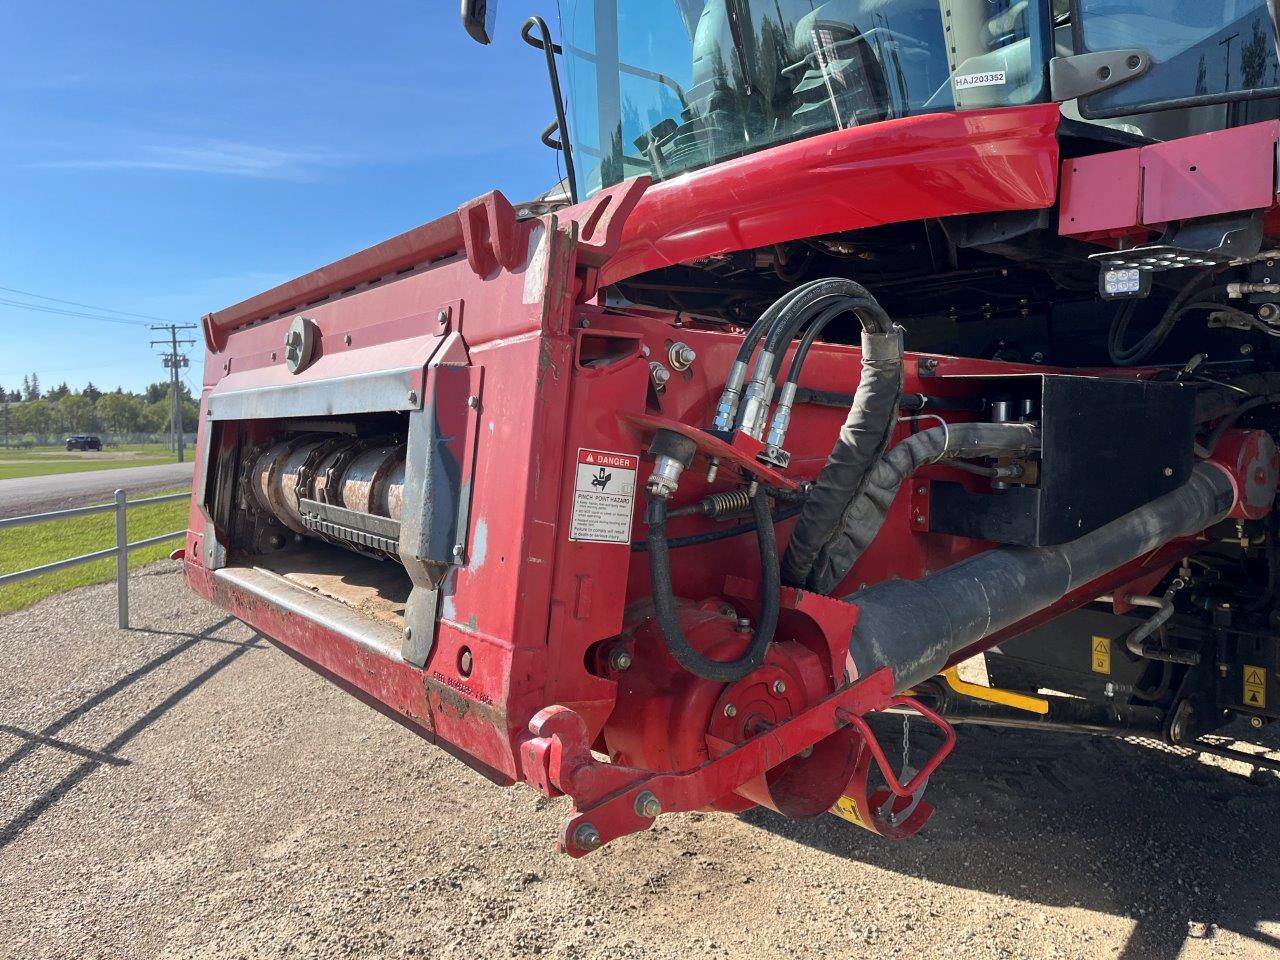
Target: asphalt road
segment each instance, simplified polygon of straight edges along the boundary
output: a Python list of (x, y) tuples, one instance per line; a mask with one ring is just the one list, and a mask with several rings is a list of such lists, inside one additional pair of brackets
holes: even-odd
[[(566, 802), (492, 784), (308, 670), (184, 588), (175, 564), (165, 560), (135, 575), (130, 597), (135, 630), (116, 630), (111, 585), (81, 588), (0, 619), (0, 958), (16, 960), (276, 960), (423, 960), (809, 960), (1277, 960), (1280, 956), (1280, 776), (1110, 739), (961, 728), (958, 748), (934, 777), (929, 796), (939, 810), (920, 837), (894, 845), (829, 815), (799, 823), (759, 810), (742, 815), (663, 815), (654, 827), (575, 861), (551, 851)], [(1261, 738), (1275, 752), (1280, 736), (1268, 729)]]
[(116, 489), (125, 489), (131, 496), (166, 487), (180, 486), (191, 482), (193, 466), (190, 462), (51, 475), (36, 477), (0, 480), (0, 518), (4, 518), (78, 506), (110, 499)]

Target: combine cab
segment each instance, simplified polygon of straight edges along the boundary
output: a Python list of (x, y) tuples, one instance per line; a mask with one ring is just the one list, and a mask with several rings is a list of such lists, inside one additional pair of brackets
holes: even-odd
[[(678, 810), (769, 808), (796, 818), (831, 811), (892, 839), (916, 833), (933, 810), (923, 798), (963, 722), (1150, 737), (1220, 752), (1199, 738), (1235, 719), (1261, 729), (1280, 714), (1280, 532), (1272, 508), (1280, 467), (1274, 435), (1280, 392), (1280, 225), (1276, 206), (1279, 117), (1274, 9), (1248, 0), (830, 0), (563, 0), (559, 43), (536, 17), (523, 33), (547, 60), (557, 118), (543, 138), (562, 152), (569, 179), (539, 200), (514, 205), (494, 192), (426, 225), (210, 316), (186, 572), (191, 587), (261, 631), (292, 656), (491, 778), (574, 800), (561, 844), (577, 857)], [(463, 4), (467, 32), (488, 40), (493, 2)]]

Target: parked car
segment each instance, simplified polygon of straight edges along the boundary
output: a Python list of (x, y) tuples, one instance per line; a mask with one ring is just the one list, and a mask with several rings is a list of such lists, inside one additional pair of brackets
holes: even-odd
[(102, 451), (102, 442), (100, 437), (85, 435), (67, 437), (65, 444), (67, 451)]

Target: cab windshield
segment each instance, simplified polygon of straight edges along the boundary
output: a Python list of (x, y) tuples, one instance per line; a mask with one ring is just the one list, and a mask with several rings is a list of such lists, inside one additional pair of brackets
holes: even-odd
[(803, 137), (915, 114), (1025, 104), (1044, 99), (1051, 24), (1044, 0), (596, 0), (560, 0), (570, 133), (582, 196), (643, 173), (659, 179)]

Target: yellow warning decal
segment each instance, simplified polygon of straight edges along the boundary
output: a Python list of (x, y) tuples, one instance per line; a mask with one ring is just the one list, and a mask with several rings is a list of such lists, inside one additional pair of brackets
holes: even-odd
[(1111, 641), (1107, 638), (1093, 635), (1091, 650), (1091, 667), (1093, 672), (1106, 675), (1111, 675)]
[(859, 812), (855, 801), (847, 796), (841, 796), (830, 810), (830, 812), (864, 829), (866, 825)]
[(1261, 709), (1266, 709), (1266, 693), (1267, 669), (1260, 667), (1245, 664), (1243, 668), (1243, 699), (1246, 706)]

